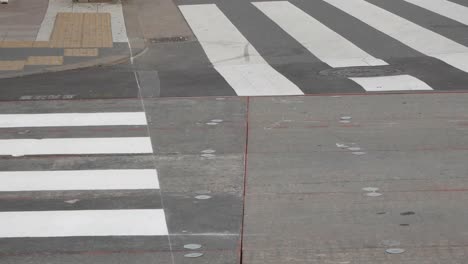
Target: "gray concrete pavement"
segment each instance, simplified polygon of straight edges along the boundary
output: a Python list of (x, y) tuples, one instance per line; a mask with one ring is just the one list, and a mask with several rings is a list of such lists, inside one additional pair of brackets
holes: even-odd
[[(0, 263), (11, 264), (115, 264), (119, 263), (150, 264), (246, 264), (267, 263), (368, 264), (372, 263), (459, 264), (466, 262), (468, 234), (465, 204), (467, 198), (468, 114), (467, 73), (409, 47), (322, 1), (289, 1), (301, 10), (370, 54), (391, 64), (384, 66), (333, 68), (307, 49), (247, 1), (217, 1), (216, 8), (247, 40), (237, 56), (213, 63), (204, 51), (206, 43), (192, 35), (185, 17), (175, 6), (214, 3), (208, 0), (150, 1), (123, 1), (123, 7), (132, 52), (144, 51), (130, 62), (109, 66), (0, 79), (0, 154), (0, 197)], [(402, 0), (390, 2), (369, 0), (369, 2), (466, 46), (466, 27), (450, 19), (418, 8)], [(412, 93), (407, 90), (392, 94), (371, 94), (348, 78), (402, 75), (417, 77), (436, 90)], [(259, 89), (282, 89), (277, 86), (258, 86), (266, 75), (256, 75), (270, 66), (306, 93), (320, 96), (241, 97), (235, 87), (239, 83)], [(235, 83), (218, 72), (224, 67), (241, 74)], [(239, 47), (237, 42), (225, 42), (215, 39), (209, 43), (224, 51), (226, 47)], [(266, 62), (258, 64), (252, 48), (256, 48)], [(402, 254), (389, 254), (386, 249), (404, 249)], [(143, 181), (142, 171), (151, 172), (150, 181)], [(101, 221), (111, 221), (113, 228), (107, 229)], [(136, 217), (142, 212), (150, 212), (152, 217)], [(101, 217), (111, 211), (120, 217)], [(225, 61), (238, 62), (233, 69)], [(214, 34), (221, 38), (232, 31)], [(4, 51), (6, 58), (14, 58), (13, 54)], [(75, 176), (64, 184), (63, 177)], [(463, 0), (452, 1), (465, 6)]]
[[(248, 161), (243, 250), (243, 263), (458, 263), (466, 262), (467, 216), (465, 212), (467, 167), (464, 161), (468, 154), (466, 119), (467, 109), (467, 94), (407, 95), (320, 97), (256, 98), (250, 99)], [(386, 253), (387, 248), (403, 248), (406, 252), (394, 255)], [(367, 196), (367, 187), (378, 188), (379, 197)]]

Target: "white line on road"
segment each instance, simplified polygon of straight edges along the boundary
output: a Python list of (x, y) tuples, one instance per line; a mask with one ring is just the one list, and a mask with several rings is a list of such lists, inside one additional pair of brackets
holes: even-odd
[(391, 76), (369, 77), (365, 77), (349, 78), (360, 85), (367, 91), (393, 91), (416, 90), (433, 90), (430, 86), (418, 79), (409, 75), (399, 75), (395, 76)]
[(388, 65), (382, 60), (378, 59), (367, 53), (340, 35), (289, 2), (285, 1), (276, 1), (272, 2), (254, 2), (253, 4), (283, 29), (322, 61), (333, 67), (371, 66)]
[(372, 4), (363, 0), (322, 0), (344, 11), (367, 24), (386, 34), (412, 48), (428, 56), (432, 56), (445, 62), (450, 65), (468, 73), (468, 48), (458, 43), (414, 23), (398, 16)]
[(75, 154), (125, 154), (148, 153), (153, 153), (150, 137), (117, 137), (115, 138), (78, 138), (36, 139), (12, 139), (0, 140), (0, 155), (22, 156), (27, 155), (47, 155), (62, 154), (66, 155)]
[(445, 16), (453, 20), (457, 21), (466, 25), (468, 25), (468, 7), (463, 6), (459, 4), (445, 0), (405, 0), (405, 1), (426, 9), (438, 14)]
[(161, 209), (138, 209), (136, 210), (90, 210), (68, 211), (40, 211), (0, 212), (0, 237), (4, 238), (23, 237), (68, 237), (91, 236), (157, 236), (168, 235), (167, 227), (163, 210)]
[(141, 112), (116, 112), (114, 113), (61, 113), (39, 114), (0, 114), (0, 128), (25, 127), (55, 127), (78, 126), (98, 126), (141, 125), (147, 125), (145, 113)]
[(303, 93), (297, 86), (275, 70), (265, 61), (257, 51), (229, 20), (215, 4), (204, 4), (200, 5), (184, 5), (178, 6), (200, 42), (205, 52), (217, 71), (221, 74), (232, 87), (238, 95), (245, 96), (268, 95), (302, 95)]
[(4, 192), (17, 191), (41, 191), (72, 190), (123, 190), (146, 189), (159, 189), (159, 185), (157, 171), (153, 169), (126, 169), (122, 170), (76, 170), (54, 171), (6, 171), (0, 172), (0, 191)]

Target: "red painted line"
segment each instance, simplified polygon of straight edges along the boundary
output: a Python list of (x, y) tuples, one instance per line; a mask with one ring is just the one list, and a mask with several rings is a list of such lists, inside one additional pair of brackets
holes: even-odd
[(244, 168), (243, 187), (242, 200), (243, 198), (242, 205), (242, 215), (239, 246), (238, 252), (239, 260), (239, 264), (243, 264), (243, 259), (244, 237), (244, 229), (245, 219), (246, 199), (247, 177), (248, 169), (247, 171), (248, 161), (248, 153), (249, 135), (250, 113), (250, 99), (248, 96), (246, 99), (246, 120), (245, 139), (244, 162)]

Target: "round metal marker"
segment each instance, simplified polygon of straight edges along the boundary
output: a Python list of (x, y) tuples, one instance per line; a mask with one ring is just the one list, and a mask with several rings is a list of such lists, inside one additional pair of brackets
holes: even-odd
[(191, 258), (196, 258), (204, 255), (202, 254), (204, 253), (200, 253), (196, 252), (198, 253), (189, 253), (184, 255), (184, 257)]
[(210, 199), (212, 197), (208, 195), (198, 195), (194, 197), (197, 199), (202, 200)]
[(352, 154), (357, 155), (364, 155), (367, 153), (365, 152), (352, 152)]
[(407, 250), (400, 248), (390, 248), (386, 250), (386, 253), (393, 254), (400, 254), (405, 252)]
[(183, 246), (185, 247), (184, 248), (192, 250), (199, 249), (202, 247), (200, 244), (187, 244)]
[(375, 192), (379, 190), (379, 188), (375, 187), (366, 187), (361, 189), (364, 191), (371, 192)]
[(359, 151), (362, 149), (359, 147), (349, 147), (348, 150), (353, 151)]
[(365, 195), (371, 197), (378, 197), (383, 195), (381, 193), (373, 192), (368, 192), (370, 193), (366, 193)]

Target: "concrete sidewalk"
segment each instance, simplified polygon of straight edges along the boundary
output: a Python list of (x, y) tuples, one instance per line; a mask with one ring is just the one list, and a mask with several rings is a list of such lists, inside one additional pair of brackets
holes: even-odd
[(40, 0), (31, 2), (26, 0), (12, 0), (9, 4), (0, 6), (0, 72), (0, 77), (11, 77), (43, 72), (64, 70), (118, 62), (124, 60), (129, 57), (130, 53), (121, 3), (76, 3), (66, 0)]

